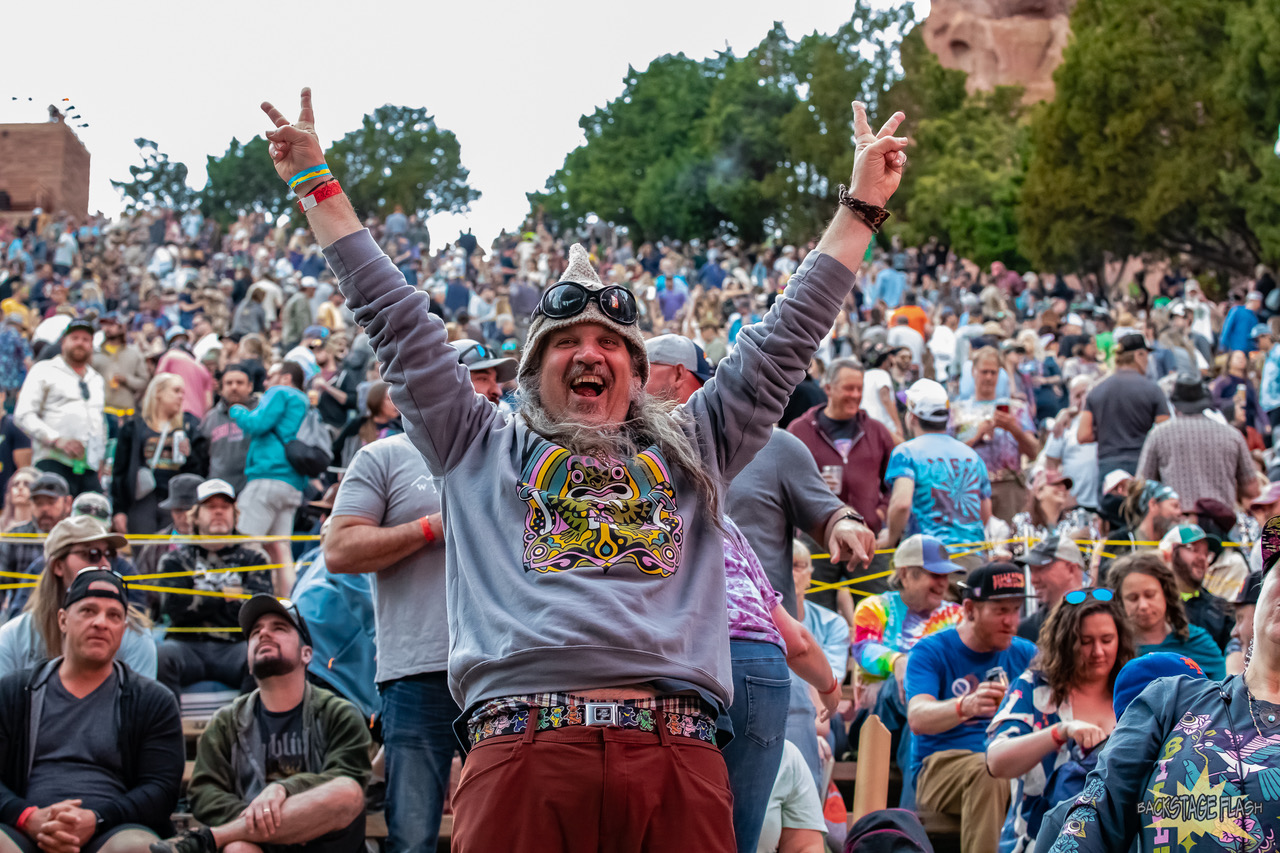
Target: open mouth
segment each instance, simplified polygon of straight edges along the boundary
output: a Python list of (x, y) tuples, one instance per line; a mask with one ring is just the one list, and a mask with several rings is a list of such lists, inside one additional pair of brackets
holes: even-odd
[(570, 389), (572, 393), (582, 397), (595, 398), (601, 396), (606, 388), (606, 384), (603, 378), (595, 375), (585, 375), (576, 378), (570, 382)]

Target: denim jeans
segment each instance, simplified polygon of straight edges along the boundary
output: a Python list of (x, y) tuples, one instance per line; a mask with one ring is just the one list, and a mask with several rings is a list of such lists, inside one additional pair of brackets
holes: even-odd
[(447, 796), (453, 755), (460, 749), (452, 725), (461, 712), (449, 692), (446, 673), (442, 671), (409, 676), (382, 684), (382, 727), (386, 756), (386, 813), (388, 828), (388, 853), (435, 853), (444, 803)]
[(733, 798), (733, 825), (739, 853), (754, 853), (775, 779), (782, 759), (790, 695), (790, 675), (783, 650), (772, 643), (743, 640), (731, 640), (734, 699), (729, 711), (735, 736), (723, 751)]

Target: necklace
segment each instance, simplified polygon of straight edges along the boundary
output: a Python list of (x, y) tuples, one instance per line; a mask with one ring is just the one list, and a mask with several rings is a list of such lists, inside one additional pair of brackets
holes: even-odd
[[(1263, 738), (1267, 737), (1262, 732), (1254, 712), (1254, 698), (1246, 682), (1245, 684), (1246, 692), (1248, 703), (1248, 707), (1252, 723), (1259, 737)], [(1269, 714), (1266, 718), (1269, 723), (1275, 723), (1275, 714)]]

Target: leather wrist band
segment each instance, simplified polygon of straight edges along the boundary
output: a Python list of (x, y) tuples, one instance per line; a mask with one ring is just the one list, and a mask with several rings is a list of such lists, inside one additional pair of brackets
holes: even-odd
[(430, 523), (428, 516), (423, 516), (420, 520), (420, 525), (426, 544), (430, 544), (434, 542), (436, 537)]
[(881, 226), (891, 215), (885, 208), (863, 201), (852, 196), (845, 185), (840, 184), (838, 197), (839, 203), (847, 208), (865, 224), (873, 232), (878, 233)]

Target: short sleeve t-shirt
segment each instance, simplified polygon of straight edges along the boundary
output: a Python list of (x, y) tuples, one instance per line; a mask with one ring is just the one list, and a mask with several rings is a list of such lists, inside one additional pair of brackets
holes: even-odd
[[(446, 598), (444, 549), (437, 543), (417, 551), (393, 565), (374, 574), (376, 636), (378, 640), (377, 681), (381, 683), (419, 673), (445, 671), (448, 662), (449, 638)], [(440, 501), (436, 484), (421, 455), (404, 434), (372, 442), (361, 449), (353, 458), (340, 485), (332, 512), (333, 516), (355, 516), (388, 528), (440, 512)]]
[(1134, 370), (1120, 369), (1089, 392), (1085, 402), (1085, 410), (1091, 413), (1097, 442), (1097, 454), (1101, 468), (1106, 471), (1111, 470), (1105, 463), (1132, 458), (1134, 466), (1146, 437), (1158, 416), (1169, 414), (1165, 394), (1156, 383)]
[(976, 452), (957, 440), (940, 432), (922, 435), (896, 447), (892, 452), (885, 475), (886, 483), (892, 488), (897, 479), (904, 477), (914, 481), (912, 513), (905, 535), (920, 533), (932, 536), (947, 544), (978, 542), (984, 539), (981, 506), (983, 500), (991, 497), (991, 486), (986, 465)]
[(304, 772), (306, 758), (302, 722), (303, 702), (285, 712), (273, 712), (266, 709), (259, 701), (255, 710), (265, 758), (265, 771), (267, 783), (276, 782)]
[(31, 448), (31, 441), (16, 425), (11, 415), (0, 415), (0, 506), (3, 506), (4, 498), (7, 494), (7, 488), (9, 480), (17, 467), (13, 455), (14, 451)]
[[(986, 653), (973, 652), (961, 639), (957, 629), (948, 629), (924, 638), (917, 643), (908, 658), (905, 685), (908, 702), (916, 696), (924, 696), (953, 701), (975, 690), (992, 668), (1001, 666), (1012, 683), (1024, 671), (1035, 654), (1037, 646), (1020, 637), (1014, 637), (1009, 648), (1002, 651)], [(986, 730), (992, 718), (973, 718), (937, 735), (917, 734), (913, 766), (917, 774), (924, 758), (937, 752), (954, 749), (981, 752), (985, 750)]]
[(782, 759), (768, 802), (758, 843), (756, 849), (757, 853), (772, 853), (777, 849), (783, 828), (814, 830), (825, 833), (827, 828), (824, 820), (821, 801), (811, 773), (799, 748), (792, 742), (785, 740)]
[(879, 393), (881, 389), (888, 389), (891, 397), (890, 405), (894, 405), (892, 398), (894, 391), (892, 379), (887, 371), (880, 369), (865, 370), (861, 408), (892, 432), (896, 432), (897, 428), (891, 414), (881, 401)]
[(727, 603), (730, 639), (770, 642), (785, 650), (785, 646), (772, 618), (772, 609), (782, 600), (766, 576), (749, 544), (731, 520), (725, 518), (725, 537), (724, 541)]

